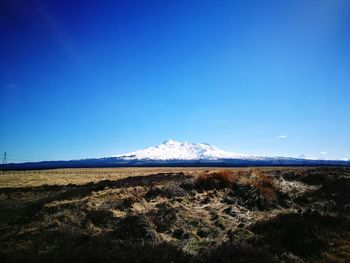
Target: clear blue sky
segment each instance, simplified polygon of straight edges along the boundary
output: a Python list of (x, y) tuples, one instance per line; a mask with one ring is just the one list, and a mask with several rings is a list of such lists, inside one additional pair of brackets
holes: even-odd
[(8, 153), (10, 161), (45, 160), (108, 156), (158, 144), (167, 138), (197, 142), (208, 142), (224, 150), (249, 154), (296, 156), (303, 154), (326, 158), (350, 158), (350, 0), (238, 1), (147, 0), (127, 1), (0, 0), (0, 108), (1, 112), (0, 151)]

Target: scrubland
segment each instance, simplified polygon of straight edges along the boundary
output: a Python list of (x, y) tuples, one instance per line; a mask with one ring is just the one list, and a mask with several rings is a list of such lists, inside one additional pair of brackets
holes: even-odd
[(271, 168), (237, 168), (231, 169), (209, 168), (129, 168), (107, 169), (65, 169), (41, 171), (7, 172), (0, 174), (0, 262), (229, 262), (350, 262), (350, 168), (324, 167), (303, 168), (275, 167)]

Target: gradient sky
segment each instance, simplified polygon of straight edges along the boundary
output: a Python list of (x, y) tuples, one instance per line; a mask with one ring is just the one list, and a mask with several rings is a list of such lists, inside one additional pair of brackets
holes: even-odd
[(0, 0), (0, 109), (2, 113), (0, 135), (0, 152), (7, 152), (9, 161), (14, 162), (108, 156), (155, 145), (169, 138), (180, 141), (207, 142), (224, 150), (248, 154), (295, 156), (306, 155), (321, 158), (350, 158), (350, 0), (238, 1), (147, 0), (127, 1)]

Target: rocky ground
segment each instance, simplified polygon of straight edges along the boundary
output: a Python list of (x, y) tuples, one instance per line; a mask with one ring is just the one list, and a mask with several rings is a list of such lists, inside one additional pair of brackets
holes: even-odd
[(84, 184), (48, 185), (0, 188), (0, 262), (269, 262), (350, 262), (350, 168), (333, 168), (257, 168), (187, 171), (163, 172), (140, 176), (125, 177), (118, 179), (96, 181)]

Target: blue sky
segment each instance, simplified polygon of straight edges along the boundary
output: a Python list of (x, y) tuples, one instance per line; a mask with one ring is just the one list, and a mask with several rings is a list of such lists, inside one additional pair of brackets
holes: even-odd
[(0, 134), (0, 152), (8, 152), (8, 160), (13, 162), (108, 156), (158, 144), (167, 139), (210, 143), (224, 150), (249, 154), (296, 156), (303, 154), (323, 158), (350, 158), (350, 2), (346, 0), (241, 1), (141, 0), (122, 1), (0, 0), (0, 108), (2, 115)]

